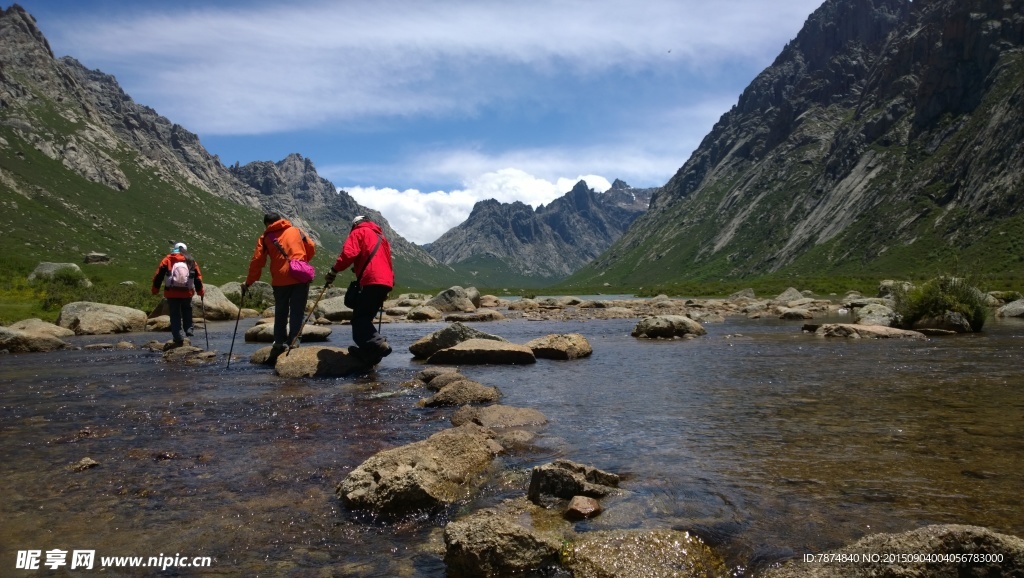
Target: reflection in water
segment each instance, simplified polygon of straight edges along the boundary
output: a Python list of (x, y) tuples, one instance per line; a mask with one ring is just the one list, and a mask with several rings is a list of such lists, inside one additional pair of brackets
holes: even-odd
[[(176, 367), (147, 351), (78, 351), (4, 356), (0, 362), (0, 518), (0, 564), (9, 572), (19, 549), (92, 549), (100, 556), (213, 556), (212, 569), (177, 569), (167, 575), (384, 576), (444, 576), (440, 530), (452, 515), (526, 492), (527, 468), (560, 456), (626, 475), (626, 496), (606, 500), (604, 515), (579, 525), (578, 530), (635, 527), (691, 529), (703, 537), (734, 567), (749, 568), (804, 552), (819, 552), (871, 533), (908, 530), (928, 523), (968, 523), (1024, 536), (1020, 481), (1024, 476), (1024, 373), (1020, 368), (1024, 322), (995, 320), (979, 335), (918, 342), (820, 339), (800, 332), (797, 323), (737, 319), (708, 326), (709, 336), (689, 341), (647, 342), (628, 337), (634, 321), (504, 322), (477, 326), (519, 343), (547, 333), (581, 332), (592, 342), (594, 356), (573, 362), (541, 361), (530, 367), (464, 367), (467, 376), (502, 390), (504, 404), (539, 408), (550, 418), (535, 451), (502, 457), (505, 472), (482, 490), (477, 500), (438, 517), (386, 524), (343, 509), (332, 492), (338, 481), (376, 451), (420, 440), (449, 425), (451, 409), (416, 408), (423, 391), (402, 391), (399, 385), (422, 368), (406, 353), (409, 343), (443, 324), (395, 324), (385, 330), (396, 351), (374, 375), (356, 379), (287, 380), (247, 363)], [(227, 351), (234, 323), (210, 324), (211, 348)], [(68, 468), (88, 456), (100, 465), (81, 471)], [(333, 345), (346, 345), (347, 327), (335, 327)], [(235, 352), (247, 357), (258, 345), (236, 343)], [(82, 344), (116, 339), (92, 337), (75, 339)], [(154, 335), (127, 336), (138, 345)]]

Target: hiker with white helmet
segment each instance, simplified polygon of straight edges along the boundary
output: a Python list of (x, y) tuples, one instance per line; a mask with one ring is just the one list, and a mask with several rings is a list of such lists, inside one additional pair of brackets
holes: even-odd
[(347, 290), (345, 304), (353, 309), (352, 326), (352, 335), (355, 346), (349, 348), (349, 352), (359, 360), (371, 366), (375, 365), (392, 352), (391, 347), (374, 326), (374, 318), (394, 286), (394, 275), (390, 245), (380, 226), (364, 216), (356, 216), (352, 223), (351, 229), (340, 254), (332, 268), (324, 277), (328, 286), (335, 280), (337, 273), (351, 266), (356, 277)]
[(200, 269), (194, 259), (189, 253), (185, 244), (181, 242), (174, 244), (172, 251), (162, 259), (152, 280), (151, 293), (154, 295), (159, 294), (161, 283), (164, 287), (164, 297), (168, 305), (172, 337), (175, 345), (183, 345), (185, 336), (191, 337), (193, 333), (192, 306), (192, 297), (196, 294), (205, 295)]

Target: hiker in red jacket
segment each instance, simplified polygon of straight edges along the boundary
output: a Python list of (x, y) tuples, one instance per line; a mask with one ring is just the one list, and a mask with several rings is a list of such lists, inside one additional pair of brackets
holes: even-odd
[(264, 267), (270, 260), (271, 281), (275, 302), (274, 339), (271, 354), (274, 358), (287, 349), (294, 342), (302, 326), (310, 283), (297, 280), (290, 272), (290, 260), (297, 259), (309, 262), (315, 255), (315, 246), (300, 229), (276, 213), (271, 212), (264, 215), (265, 231), (257, 241), (250, 263), (247, 278), (241, 288), (243, 297), (251, 285), (260, 279)]
[[(326, 284), (332, 284), (338, 272), (351, 266), (356, 276), (359, 296), (353, 302), (352, 335), (355, 346), (349, 348), (350, 353), (368, 365), (375, 365), (393, 350), (374, 326), (374, 318), (394, 286), (394, 275), (390, 244), (383, 234), (381, 227), (364, 216), (357, 216), (353, 221), (352, 228), (339, 256), (332, 268), (325, 276)], [(356, 290), (350, 287), (349, 291)]]
[(185, 243), (176, 243), (172, 250), (160, 263), (152, 280), (151, 293), (157, 295), (162, 283), (164, 287), (164, 297), (168, 303), (172, 336), (175, 345), (184, 345), (184, 336), (193, 337), (192, 298), (197, 293), (201, 296), (205, 295), (200, 269), (188, 252)]

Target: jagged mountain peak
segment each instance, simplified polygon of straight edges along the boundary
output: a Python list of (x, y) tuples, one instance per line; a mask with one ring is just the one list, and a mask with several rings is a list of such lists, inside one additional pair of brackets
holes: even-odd
[(649, 199), (649, 193), (623, 187), (610, 194), (597, 193), (582, 180), (564, 195), (535, 209), (520, 201), (505, 203), (490, 199), (477, 202), (466, 221), (446, 233), (427, 247), (429, 252), (441, 261), (462, 270), (470, 269), (474, 283), (486, 286), (515, 285), (538, 286), (567, 275), (601, 253), (647, 207), (646, 202), (637, 203), (636, 198)]
[[(0, 201), (38, 211), (38, 215), (18, 214), (19, 222), (34, 222), (52, 214), (66, 215), (60, 225), (84, 238), (102, 221), (102, 231), (129, 231), (132, 238), (145, 235), (144, 229), (167, 230), (176, 237), (189, 236), (197, 246), (221, 257), (224, 263), (245, 259), (251, 250), (251, 229), (260, 227), (259, 213), (273, 210), (287, 216), (316, 239), (331, 245), (326, 253), (339, 249), (353, 216), (366, 213), (382, 224), (390, 237), (401, 282), (409, 286), (448, 286), (451, 270), (392, 230), (381, 214), (361, 206), (317, 173), (312, 161), (295, 152), (279, 162), (260, 161), (228, 168), (202, 146), (199, 136), (129, 97), (111, 74), (88, 69), (70, 55), (56, 59), (32, 16), (16, 5), (0, 12), (0, 156), (13, 162), (0, 163)], [(44, 257), (70, 250), (31, 234), (22, 239)], [(131, 211), (127, 208), (162, 206), (173, 198), (174, 211)], [(123, 197), (110, 201), (109, 190)], [(177, 215), (203, 215), (200, 220)]]
[(770, 66), (757, 76), (666, 185), (657, 190), (648, 213), (604, 255), (580, 272), (570, 283), (655, 282), (659, 280), (743, 277), (784, 271), (814, 275), (856, 272), (904, 276), (934, 272), (957, 255), (972, 254), (972, 262), (1010, 272), (1018, 250), (1004, 242), (1001, 233), (1024, 232), (1021, 199), (1024, 195), (1024, 106), (1024, 0), (915, 0), (827, 0)]

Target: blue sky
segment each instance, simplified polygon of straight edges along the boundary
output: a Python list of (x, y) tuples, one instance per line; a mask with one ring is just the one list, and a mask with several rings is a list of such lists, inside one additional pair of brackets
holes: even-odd
[(380, 210), (400, 234), (415, 242), (427, 243), (465, 219), (476, 201), (488, 198), (542, 205), (566, 193), (580, 178), (602, 191), (617, 177), (636, 187), (662, 186), (674, 173), (751, 80), (773, 60), (822, 0), (550, 0), (294, 0), (290, 2), (87, 0), (22, 0), (18, 3), (34, 16), (57, 56), (71, 55), (90, 68), (112, 74), (134, 100), (198, 134), (203, 145), (226, 165), (262, 160), (277, 161), (294, 152), (312, 160), (321, 175), (352, 194), (362, 204)]

